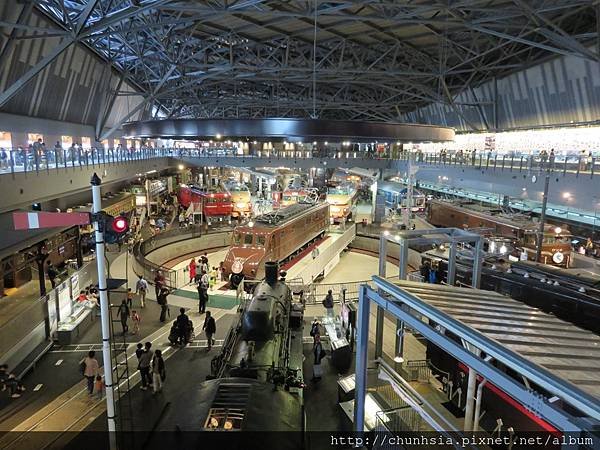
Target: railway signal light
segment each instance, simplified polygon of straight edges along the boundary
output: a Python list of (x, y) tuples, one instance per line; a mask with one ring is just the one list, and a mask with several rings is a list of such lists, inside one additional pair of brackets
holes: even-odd
[(117, 233), (123, 233), (127, 231), (128, 229), (128, 225), (127, 221), (124, 217), (120, 216), (116, 218), (115, 217), (112, 223), (112, 229)]
[(101, 228), (104, 232), (104, 241), (109, 244), (112, 244), (122, 242), (123, 237), (129, 231), (129, 225), (127, 219), (123, 216), (114, 217), (107, 214), (101, 214), (99, 222), (100, 222)]

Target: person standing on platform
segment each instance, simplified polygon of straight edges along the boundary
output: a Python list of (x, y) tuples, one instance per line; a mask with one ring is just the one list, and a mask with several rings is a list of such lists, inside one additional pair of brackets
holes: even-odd
[(131, 318), (133, 323), (133, 334), (137, 335), (139, 333), (140, 329), (141, 317), (137, 311), (133, 310), (131, 314)]
[(329, 317), (333, 318), (334, 316), (334, 301), (332, 293), (332, 290), (330, 289), (322, 303), (325, 308), (327, 313), (327, 317)]
[(200, 260), (200, 271), (204, 270), (207, 274), (209, 272), (210, 268), (208, 263), (208, 259), (206, 251), (201, 257)]
[(161, 291), (164, 286), (164, 278), (161, 272), (157, 271), (154, 279), (155, 289), (155, 296), (158, 301), (158, 297)]
[(428, 283), (429, 279), (430, 265), (428, 261), (425, 261), (420, 267), (419, 269), (421, 277), (423, 282)]
[(195, 258), (192, 258), (188, 266), (189, 268), (189, 282), (191, 283), (195, 280), (196, 274), (196, 263)]
[(138, 343), (136, 347), (135, 355), (136, 355), (139, 364), (139, 362), (140, 358), (144, 351), (144, 348), (142, 343)]
[(145, 306), (146, 293), (148, 289), (148, 282), (144, 279), (142, 275), (140, 275), (138, 280), (136, 284), (136, 294), (140, 294), (140, 302), (141, 308), (144, 308)]
[(312, 381), (320, 381), (322, 377), (323, 372), (321, 364), (322, 359), (325, 357), (326, 353), (323, 348), (319, 334), (315, 334), (314, 338), (313, 351), (314, 358), (313, 365), (313, 376)]
[(164, 323), (166, 319), (166, 317), (168, 313), (168, 296), (169, 292), (167, 288), (162, 288), (159, 294), (157, 299), (157, 303), (161, 306), (161, 312), (159, 320)]
[(215, 341), (213, 337), (216, 332), (216, 323), (214, 319), (211, 315), (211, 311), (206, 311), (206, 317), (203, 325), (203, 329), (205, 332), (207, 339), (207, 351), (210, 351)]
[(95, 357), (95, 351), (90, 350), (87, 356), (79, 363), (83, 368), (83, 374), (87, 381), (87, 389), (89, 394), (92, 395), (93, 394), (94, 384), (95, 378), (98, 373), (99, 367), (98, 361)]
[(189, 317), (185, 313), (185, 309), (180, 307), (180, 315), (176, 319), (177, 326), (180, 344), (185, 346), (188, 342), (187, 341), (187, 337), (189, 325)]
[(48, 261), (47, 266), (47, 274), (51, 284), (53, 290), (56, 286), (56, 279), (58, 275), (58, 271), (56, 269), (53, 265), (51, 261)]
[(103, 379), (101, 375), (99, 373), (96, 377), (94, 385), (94, 391), (98, 399), (101, 399), (103, 396), (105, 388), (105, 384)]
[(165, 365), (161, 350), (157, 349), (154, 354), (151, 365), (152, 369), (152, 374), (153, 394), (155, 394), (162, 391), (163, 383), (166, 378), (166, 374)]
[(213, 267), (209, 275), (209, 290), (212, 292), (214, 289), (216, 285), (217, 279), (217, 268), (215, 267)]
[(434, 264), (430, 269), (429, 272), (429, 283), (433, 284), (437, 284), (438, 282), (438, 266)]
[(123, 334), (124, 335), (126, 334), (128, 330), (128, 326), (127, 322), (130, 315), (130, 310), (127, 304), (127, 300), (123, 299), (121, 304), (118, 308), (117, 313), (117, 317), (119, 317), (121, 322)]
[(131, 288), (128, 288), (127, 291), (126, 298), (128, 307), (132, 310), (133, 304), (134, 293), (133, 293)]
[(201, 276), (197, 286), (199, 297), (199, 313), (201, 314), (205, 313), (206, 309), (206, 305), (208, 302), (208, 296), (209, 278), (207, 273), (203, 270), (201, 273)]
[(139, 359), (139, 363), (138, 368), (140, 372), (141, 378), (142, 383), (141, 390), (147, 390), (148, 385), (152, 383), (152, 379), (150, 375), (150, 370), (151, 366), (152, 356), (151, 348), (152, 344), (150, 342), (146, 342), (144, 346), (144, 350), (141, 355)]

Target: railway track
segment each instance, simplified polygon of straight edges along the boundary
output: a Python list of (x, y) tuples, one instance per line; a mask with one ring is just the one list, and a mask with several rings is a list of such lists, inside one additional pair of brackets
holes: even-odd
[[(106, 398), (99, 399), (88, 396), (84, 380), (68, 390), (13, 429), (0, 431), (0, 450), (42, 450), (60, 448), (75, 437), (77, 433), (84, 431), (95, 419), (105, 412)], [(160, 329), (144, 339), (156, 343), (163, 348), (163, 356), (166, 361), (182, 347), (172, 346), (164, 342), (170, 331), (170, 324)], [(122, 397), (125, 393), (123, 387), (128, 381), (132, 387), (136, 385), (141, 381), (133, 351), (126, 359), (131, 375), (119, 384)], [(53, 352), (76, 352), (80, 353), (92, 349), (101, 349), (101, 344), (77, 345), (65, 346)], [(206, 340), (197, 339), (184, 348), (198, 349), (206, 346)], [(228, 312), (224, 310), (215, 314), (216, 321)], [(135, 343), (124, 346), (123, 352), (130, 346), (135, 347)], [(222, 345), (223, 340), (218, 340), (215, 344)], [(56, 445), (60, 441), (62, 445)]]

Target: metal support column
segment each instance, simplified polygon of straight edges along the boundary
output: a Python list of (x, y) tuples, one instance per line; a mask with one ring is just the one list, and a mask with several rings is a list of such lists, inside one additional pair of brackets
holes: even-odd
[(482, 260), (483, 250), (483, 241), (480, 236), (475, 242), (475, 246), (473, 258), (473, 263), (472, 282), (471, 284), (473, 288), (479, 289), (481, 280), (481, 274), (483, 259)]
[[(106, 399), (109, 441), (111, 450), (116, 448), (116, 429), (115, 412), (112, 361), (110, 342), (110, 315), (107, 291), (107, 282), (106, 278), (104, 232), (99, 221), (95, 220), (93, 224), (95, 232), (96, 252), (96, 258), (98, 274), (98, 288), (100, 299), (101, 325), (105, 383), (106, 389)], [(97, 214), (102, 210), (101, 201), (101, 180), (95, 172), (91, 179), (93, 203), (92, 213)]]
[[(382, 356), (384, 323), (384, 311), (381, 306), (377, 306), (376, 318), (375, 341), (375, 357), (376, 359)], [(383, 233), (380, 235), (379, 250), (379, 277), (386, 278), (387, 248), (387, 238)]]
[(539, 226), (536, 242), (536, 256), (535, 260), (538, 262), (541, 262), (541, 257), (543, 238), (546, 216), (548, 198), (549, 186), (550, 174), (547, 170), (545, 178), (543, 196), (542, 207)]
[[(394, 357), (395, 367), (396, 372), (400, 369), (400, 365), (403, 361), (403, 350), (404, 328), (404, 321), (397, 319), (396, 322), (395, 345), (395, 353)], [(399, 245), (399, 280), (405, 280), (407, 276), (409, 240), (403, 237), (401, 237)]]
[(367, 285), (361, 285), (359, 296), (359, 303), (357, 323), (357, 345), (356, 356), (355, 379), (354, 425), (354, 430), (359, 433), (364, 432), (365, 427), (364, 423), (365, 417), (365, 407), (367, 388), (367, 365), (368, 351), (369, 331), (370, 301), (366, 293)]
[(447, 279), (446, 281), (449, 286), (454, 286), (455, 282), (456, 266), (456, 252), (457, 254), (456, 242), (452, 241), (450, 244), (449, 255), (447, 275)]
[(409, 243), (407, 238), (401, 237), (399, 244), (399, 280), (405, 280), (407, 276), (408, 259), (408, 255)]
[(479, 421), (481, 413), (482, 394), (483, 388), (487, 381), (488, 380), (483, 380), (477, 387), (477, 392), (475, 402), (475, 408), (472, 431), (477, 432), (479, 429)]
[(477, 374), (475, 370), (469, 367), (468, 375), (467, 390), (465, 401), (464, 431), (471, 431), (473, 424), (474, 400)]

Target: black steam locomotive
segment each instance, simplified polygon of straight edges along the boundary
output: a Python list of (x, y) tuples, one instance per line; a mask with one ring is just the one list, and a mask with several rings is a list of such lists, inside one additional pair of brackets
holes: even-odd
[[(235, 431), (264, 433), (259, 443), (262, 448), (297, 449), (303, 446), (304, 421), (302, 367), (302, 322), (303, 304), (294, 302), (291, 290), (284, 281), (278, 279), (279, 268), (277, 263), (266, 262), (265, 267), (265, 279), (256, 285), (251, 299), (241, 306), (238, 319), (231, 328), (220, 353), (211, 361), (211, 374), (200, 388), (201, 413), (198, 421), (201, 431), (228, 432), (235, 439), (244, 433), (231, 433)], [(239, 448), (248, 448), (253, 443), (242, 439)]]

